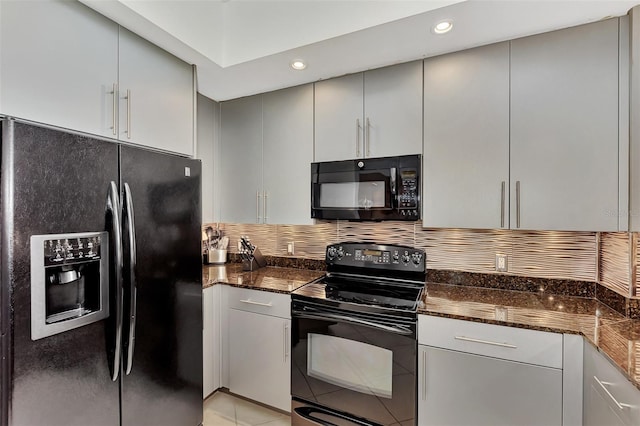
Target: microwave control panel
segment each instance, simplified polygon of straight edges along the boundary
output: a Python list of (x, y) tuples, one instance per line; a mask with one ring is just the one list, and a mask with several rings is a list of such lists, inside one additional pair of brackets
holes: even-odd
[(402, 213), (404, 215), (413, 215), (417, 217), (419, 214), (418, 208), (419, 204), (418, 174), (416, 169), (400, 169), (399, 174), (399, 192), (397, 196), (398, 202), (398, 208)]

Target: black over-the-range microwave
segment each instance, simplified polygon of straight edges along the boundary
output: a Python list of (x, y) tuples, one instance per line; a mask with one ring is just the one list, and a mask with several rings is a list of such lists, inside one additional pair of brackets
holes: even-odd
[(421, 181), (420, 177), (421, 163), (421, 155), (402, 156), (375, 158), (368, 158), (340, 161), (311, 163), (311, 217), (319, 219), (338, 219), (364, 221), (397, 220), (415, 221), (420, 219)]

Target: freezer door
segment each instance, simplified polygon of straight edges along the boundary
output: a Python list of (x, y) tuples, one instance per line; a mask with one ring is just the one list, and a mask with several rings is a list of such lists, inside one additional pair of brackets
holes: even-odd
[(118, 145), (59, 131), (7, 120), (2, 122), (2, 284), (4, 295), (9, 297), (8, 328), (8, 355), (13, 362), (7, 378), (8, 392), (2, 389), (2, 397), (10, 406), (0, 423), (11, 425), (117, 426), (119, 422), (119, 386), (112, 380), (109, 368), (109, 356), (113, 356), (113, 344), (109, 318), (33, 341), (31, 331), (31, 300), (30, 239), (32, 235), (98, 232), (107, 230), (105, 208), (110, 182), (118, 180)]
[[(202, 295), (201, 272), (201, 169), (199, 161), (149, 151), (128, 146), (121, 146), (121, 174), (125, 215), (123, 232), (125, 267), (125, 315), (129, 320), (125, 325), (123, 356), (122, 397), (122, 426), (159, 425), (197, 426), (202, 423)], [(135, 256), (130, 256), (129, 239), (131, 223), (135, 223)], [(133, 281), (126, 265), (133, 259), (136, 265)], [(127, 207), (128, 198), (133, 208), (132, 220), (128, 220)]]

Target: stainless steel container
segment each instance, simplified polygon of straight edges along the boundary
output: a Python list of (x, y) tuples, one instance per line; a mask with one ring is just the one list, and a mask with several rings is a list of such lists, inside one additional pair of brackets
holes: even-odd
[(215, 249), (210, 249), (207, 253), (207, 263), (210, 264), (222, 264), (226, 263), (227, 259), (227, 250)]

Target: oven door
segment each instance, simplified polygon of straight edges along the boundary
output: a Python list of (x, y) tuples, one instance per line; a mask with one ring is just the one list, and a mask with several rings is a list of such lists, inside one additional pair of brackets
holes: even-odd
[(366, 166), (362, 168), (358, 167), (358, 163), (365, 163), (355, 160), (312, 164), (312, 217), (322, 219), (376, 219), (395, 214), (397, 207), (397, 169), (391, 166), (389, 161), (368, 161)]
[[(361, 424), (358, 419), (365, 419), (372, 425), (414, 424), (416, 416), (416, 359), (417, 347), (415, 318), (394, 318), (390, 315), (375, 315), (322, 305), (307, 301), (294, 300), (292, 306), (292, 395), (295, 399), (292, 408), (292, 424), (343, 424), (345, 412), (354, 417), (352, 423)], [(326, 412), (318, 417), (319, 410), (302, 409), (295, 404), (306, 401), (313, 405), (337, 411), (336, 418), (341, 418), (340, 422), (326, 419)], [(314, 420), (323, 417), (327, 423)]]

